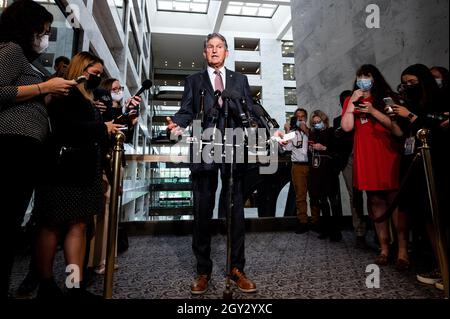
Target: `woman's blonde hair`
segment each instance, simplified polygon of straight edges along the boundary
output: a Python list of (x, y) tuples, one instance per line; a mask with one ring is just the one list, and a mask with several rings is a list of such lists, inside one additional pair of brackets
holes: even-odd
[(319, 110), (316, 110), (312, 112), (310, 119), (310, 126), (313, 127), (313, 118), (317, 116), (317, 117), (321, 118), (321, 119), (327, 129), (329, 126), (329, 119), (327, 115), (323, 111)]
[[(104, 61), (96, 56), (88, 52), (83, 51), (77, 54), (73, 57), (70, 63), (66, 72), (65, 78), (69, 80), (77, 79), (80, 76), (90, 67), (98, 63), (100, 63), (103, 67)], [(92, 90), (87, 90), (85, 83), (77, 84), (78, 89), (87, 100), (93, 101), (93, 94)]]

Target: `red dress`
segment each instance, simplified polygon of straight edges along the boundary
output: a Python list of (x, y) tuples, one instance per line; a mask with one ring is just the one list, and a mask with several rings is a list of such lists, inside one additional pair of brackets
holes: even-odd
[[(354, 128), (355, 129), (353, 155), (353, 183), (354, 187), (360, 190), (370, 191), (383, 190), (394, 190), (399, 188), (399, 169), (401, 156), (399, 143), (395, 141), (390, 131), (369, 114), (355, 113)], [(345, 101), (342, 115), (344, 115), (348, 105), (350, 98)], [(362, 100), (365, 102), (372, 102), (372, 97)]]

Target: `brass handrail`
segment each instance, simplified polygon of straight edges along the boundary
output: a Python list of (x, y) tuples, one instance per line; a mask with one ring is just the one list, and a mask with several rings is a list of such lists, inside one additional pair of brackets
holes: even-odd
[(113, 278), (115, 258), (116, 244), (118, 221), (119, 196), (121, 180), (121, 172), (122, 158), (124, 150), (124, 145), (125, 135), (119, 131), (114, 137), (113, 158), (112, 156), (113, 164), (113, 175), (111, 189), (111, 193), (109, 210), (107, 242), (106, 259), (105, 271), (104, 288), (104, 299), (111, 299), (113, 290)]
[(449, 298), (449, 275), (448, 254), (448, 250), (444, 225), (442, 221), (442, 217), (438, 207), (437, 195), (430, 151), (429, 141), (430, 131), (427, 129), (420, 129), (417, 134), (417, 138), (421, 141), (422, 145), (419, 149), (423, 159), (423, 163), (431, 212), (437, 252), (437, 257), (444, 284), (444, 289), (446, 297)]

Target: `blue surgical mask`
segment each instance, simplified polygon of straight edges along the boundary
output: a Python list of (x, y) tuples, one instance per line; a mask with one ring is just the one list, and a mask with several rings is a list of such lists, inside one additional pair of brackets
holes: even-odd
[(301, 121), (299, 120), (296, 121), (296, 126), (299, 127), (300, 127)]
[(316, 123), (313, 125), (315, 130), (322, 130), (326, 127), (325, 126), (323, 122), (318, 122), (320, 123)]
[(356, 85), (363, 91), (368, 91), (372, 88), (373, 84), (373, 81), (370, 79), (359, 79), (358, 81), (357, 79)]

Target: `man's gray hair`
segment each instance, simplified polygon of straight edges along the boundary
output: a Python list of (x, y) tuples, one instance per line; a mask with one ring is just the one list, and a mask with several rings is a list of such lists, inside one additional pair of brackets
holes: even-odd
[(226, 50), (227, 48), (228, 50), (228, 45), (225, 37), (219, 33), (210, 33), (212, 34), (208, 34), (204, 42), (204, 49), (208, 48), (207, 47), (207, 44), (210, 40), (214, 38), (218, 38), (224, 42)]

